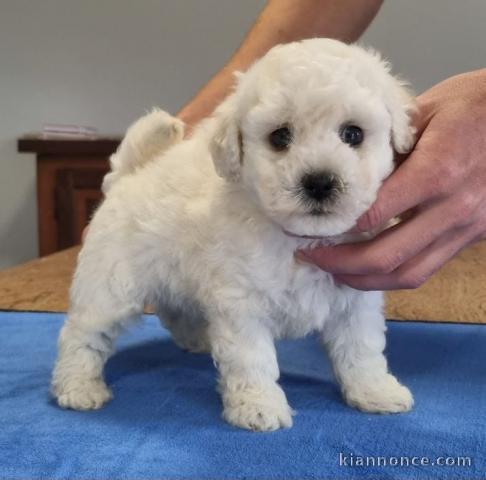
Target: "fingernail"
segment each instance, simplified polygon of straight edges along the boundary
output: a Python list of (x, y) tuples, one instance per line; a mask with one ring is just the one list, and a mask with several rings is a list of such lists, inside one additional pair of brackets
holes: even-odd
[(296, 259), (304, 263), (312, 263), (312, 260), (309, 254), (305, 251), (301, 250), (297, 250), (294, 255)]

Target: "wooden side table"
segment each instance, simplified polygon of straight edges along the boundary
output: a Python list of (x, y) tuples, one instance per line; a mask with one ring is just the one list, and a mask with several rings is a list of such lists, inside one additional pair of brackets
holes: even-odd
[(38, 240), (40, 256), (47, 255), (80, 243), (82, 232), (102, 197), (101, 188), (102, 179), (109, 168), (108, 158), (115, 151), (121, 141), (121, 137), (99, 137), (95, 139), (72, 139), (44, 138), (40, 135), (29, 135), (18, 139), (18, 152), (36, 153), (37, 177)]

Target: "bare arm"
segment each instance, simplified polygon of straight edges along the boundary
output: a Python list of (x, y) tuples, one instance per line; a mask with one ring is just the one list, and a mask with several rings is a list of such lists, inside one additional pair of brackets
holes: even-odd
[(227, 95), (233, 83), (233, 72), (245, 70), (254, 61), (265, 54), (274, 45), (312, 37), (331, 37), (347, 42), (355, 41), (363, 32), (379, 10), (383, 0), (368, 0), (362, 1), (346, 0), (269, 0), (262, 12), (239, 48), (229, 61), (196, 95), (177, 115), (190, 126), (212, 113), (214, 109)]

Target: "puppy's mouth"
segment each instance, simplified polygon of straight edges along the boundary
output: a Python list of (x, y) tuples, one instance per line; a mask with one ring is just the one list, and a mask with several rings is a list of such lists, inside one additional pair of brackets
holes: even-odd
[(326, 238), (325, 236), (321, 235), (322, 236), (312, 235), (300, 235), (289, 231), (283, 228), (282, 227), (283, 232), (287, 235), (291, 237), (298, 238), (307, 239), (311, 239), (318, 240)]
[[(306, 211), (303, 216), (307, 217), (311, 217), (315, 219), (332, 215), (334, 212), (322, 205), (314, 206)], [(282, 231), (288, 236), (296, 238), (308, 239), (313, 240), (322, 240), (330, 237), (327, 235), (317, 235), (299, 234), (288, 230), (282, 227)]]
[(311, 216), (315, 217), (320, 216), (324, 216), (329, 215), (333, 213), (331, 210), (325, 208), (319, 207), (314, 207), (307, 213)]

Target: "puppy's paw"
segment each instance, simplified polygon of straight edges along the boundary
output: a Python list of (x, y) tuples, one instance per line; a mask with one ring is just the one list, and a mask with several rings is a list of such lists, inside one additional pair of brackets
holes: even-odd
[(57, 386), (53, 388), (53, 395), (55, 396), (60, 407), (68, 409), (81, 410), (91, 410), (98, 409), (113, 398), (112, 392), (101, 379), (95, 380), (89, 380), (69, 382), (61, 386)]
[(292, 426), (292, 416), (294, 413), (288, 404), (283, 393), (276, 395), (270, 391), (267, 396), (265, 391), (258, 392), (244, 391), (239, 391), (228, 395), (224, 395), (224, 407), (223, 416), (226, 421), (233, 425), (253, 431), (272, 431), (282, 428), (288, 428)]
[(413, 406), (414, 402), (413, 397), (408, 388), (400, 384), (394, 376), (390, 374), (386, 374), (383, 378), (378, 381), (374, 380), (369, 382), (357, 383), (344, 388), (344, 397), (349, 405), (365, 412), (376, 413), (399, 413), (409, 411)]

